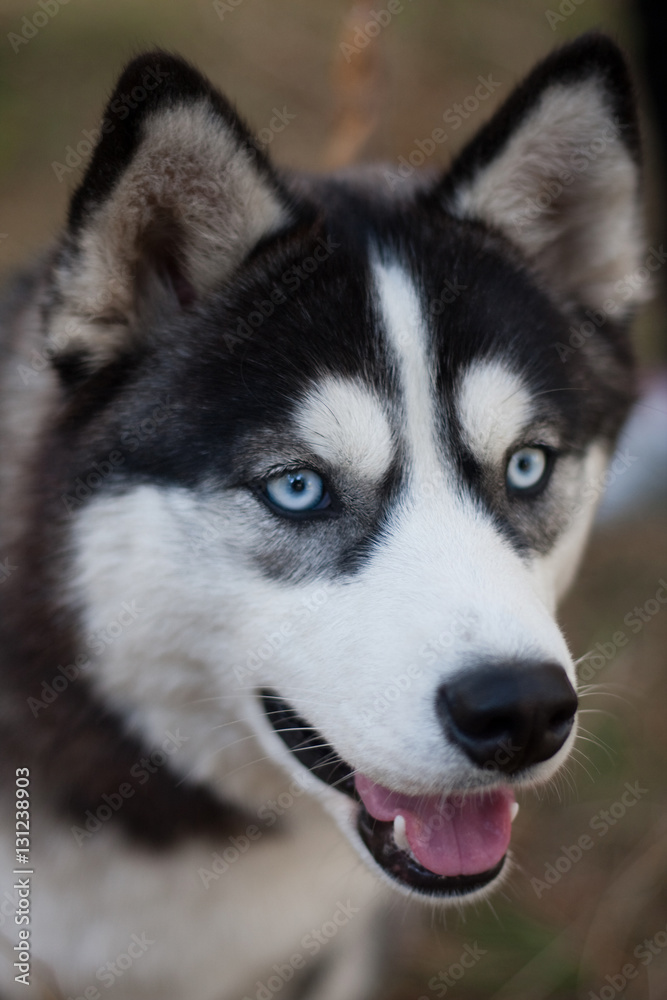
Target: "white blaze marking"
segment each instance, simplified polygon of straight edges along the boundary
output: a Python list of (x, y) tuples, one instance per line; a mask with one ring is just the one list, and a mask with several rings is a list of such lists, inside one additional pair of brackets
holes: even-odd
[(442, 479), (442, 467), (436, 442), (433, 400), (434, 394), (433, 367), (429, 362), (428, 333), (423, 311), (414, 285), (406, 271), (397, 264), (387, 265), (375, 262), (374, 268), (381, 309), (389, 342), (397, 358), (400, 375), (407, 434), (414, 466), (418, 468), (422, 479)]

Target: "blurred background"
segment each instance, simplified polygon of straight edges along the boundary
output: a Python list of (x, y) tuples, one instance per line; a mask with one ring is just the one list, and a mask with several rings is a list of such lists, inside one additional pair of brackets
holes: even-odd
[[(396, 170), (457, 104), (461, 104), (489, 74), (500, 85), (429, 158), (429, 165), (445, 164), (534, 62), (555, 46), (589, 28), (604, 28), (622, 43), (635, 69), (642, 106), (648, 196), (646, 254), (665, 240), (664, 150), (660, 127), (667, 113), (666, 75), (667, 4), (623, 0), (457, 0), (404, 0), (387, 25), (371, 38), (363, 28), (387, 2), (351, 4), (348, 0), (169, 0), (51, 0), (35, 28), (36, 0), (0, 0), (0, 272), (7, 274), (56, 234), (90, 148), (91, 135), (121, 65), (142, 48), (157, 45), (180, 52), (207, 73), (234, 101), (279, 163), (315, 170), (381, 157)], [(464, 1000), (592, 1000), (665, 1000), (667, 994), (667, 567), (667, 384), (663, 266), (656, 272), (654, 298), (635, 325), (644, 390), (622, 447), (631, 458), (614, 478), (578, 582), (561, 615), (574, 656), (581, 657), (583, 732), (568, 771), (555, 788), (524, 796), (514, 835), (516, 869), (505, 890), (477, 909), (448, 913), (446, 924), (427, 913), (419, 931), (405, 929), (384, 1000), (454, 997)], [(278, 111), (287, 122), (279, 132), (270, 125)]]

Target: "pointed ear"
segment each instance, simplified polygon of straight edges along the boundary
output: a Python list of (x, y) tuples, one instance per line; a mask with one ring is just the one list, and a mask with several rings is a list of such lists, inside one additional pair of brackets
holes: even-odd
[(293, 221), (293, 208), (273, 170), (230, 105), (197, 71), (180, 59), (159, 51), (136, 58), (124, 71), (104, 113), (99, 141), (83, 180), (71, 202), (68, 226), (54, 273), (50, 333), (57, 352), (53, 363), (63, 371), (90, 372), (115, 358), (140, 340), (147, 311), (185, 309), (199, 298), (222, 286), (256, 244)]
[(535, 68), (459, 157), (442, 185), (441, 195), (450, 212), (459, 217), (480, 219), (500, 230), (519, 247), (553, 295), (566, 307), (586, 306), (601, 309), (613, 299), (619, 316), (640, 298), (625, 280), (637, 270), (642, 245), (638, 189), (640, 180), (638, 125), (631, 81), (621, 51), (607, 37), (591, 33), (555, 52)]

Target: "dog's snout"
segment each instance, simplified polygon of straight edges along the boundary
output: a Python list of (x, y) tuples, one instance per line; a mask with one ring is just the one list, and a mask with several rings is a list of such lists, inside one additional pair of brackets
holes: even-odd
[(577, 706), (577, 696), (563, 668), (556, 663), (506, 662), (472, 669), (441, 686), (436, 699), (438, 715), (448, 736), (465, 751), (470, 760), (482, 768), (511, 774), (550, 758), (561, 748), (571, 730)]

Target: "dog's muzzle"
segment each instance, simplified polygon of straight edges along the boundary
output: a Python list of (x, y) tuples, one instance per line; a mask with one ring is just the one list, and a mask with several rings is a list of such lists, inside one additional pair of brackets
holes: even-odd
[(316, 730), (274, 692), (264, 689), (260, 695), (267, 719), (293, 755), (319, 779), (358, 802), (357, 831), (365, 847), (384, 872), (405, 889), (434, 897), (465, 896), (485, 887), (497, 878), (505, 866), (512, 822), (518, 808), (510, 784), (498, 785), (498, 779), (521, 777), (522, 772), (553, 756), (564, 744), (572, 728), (577, 705), (576, 695), (562, 668), (556, 664), (509, 662), (475, 669), (452, 679), (437, 692), (436, 708), (445, 734), (476, 766), (496, 779), (493, 786), (448, 795), (414, 796), (399, 793), (378, 784), (346, 763)]

